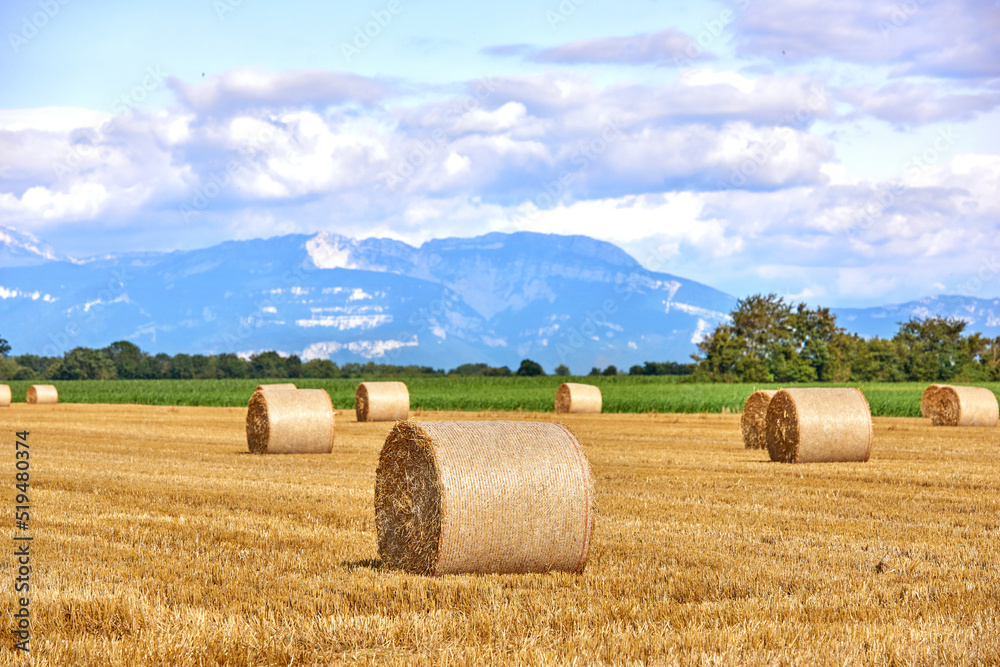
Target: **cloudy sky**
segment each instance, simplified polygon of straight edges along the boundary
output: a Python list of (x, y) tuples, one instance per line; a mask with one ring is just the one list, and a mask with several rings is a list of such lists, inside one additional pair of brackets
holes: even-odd
[(702, 281), (738, 296), (766, 290), (830, 306), (875, 305), (942, 293), (1000, 297), (1000, 1), (923, 0), (875, 1), (742, 0), (680, 4), (653, 1), (551, 0), (479, 3), (394, 0), (265, 3), (260, 0), (179, 0), (170, 3), (52, 0), (6, 0), (0, 9), (0, 223), (33, 233), (62, 252), (79, 257), (122, 251), (203, 247), (227, 240), (326, 230), (352, 236), (387, 236), (418, 244), (430, 238), (521, 230), (585, 234), (617, 243), (647, 266)]

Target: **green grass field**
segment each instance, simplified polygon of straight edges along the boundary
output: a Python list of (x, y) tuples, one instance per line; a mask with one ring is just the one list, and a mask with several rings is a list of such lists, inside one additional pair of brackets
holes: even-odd
[[(410, 390), (412, 408), (417, 409), (481, 411), (485, 410), (524, 411), (553, 411), (554, 391), (561, 382), (568, 380), (598, 385), (603, 391), (605, 412), (635, 413), (650, 412), (694, 413), (739, 412), (748, 396), (756, 389), (776, 388), (780, 385), (728, 384), (700, 384), (681, 382), (674, 376), (658, 376), (501, 378), (417, 377), (404, 378)], [(157, 380), (55, 381), (62, 402), (244, 407), (257, 384), (283, 380)], [(859, 386), (868, 398), (874, 416), (919, 416), (919, 402), (926, 383), (878, 383), (863, 385), (812, 384), (800, 386)], [(337, 409), (353, 409), (355, 389), (360, 379), (293, 379), (300, 388), (325, 388)], [(23, 402), (29, 382), (9, 382), (15, 402)], [(1000, 383), (984, 384), (1000, 396)]]

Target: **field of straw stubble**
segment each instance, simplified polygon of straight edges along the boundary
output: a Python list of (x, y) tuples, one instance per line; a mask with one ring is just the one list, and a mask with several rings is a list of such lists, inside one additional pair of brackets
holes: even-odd
[[(999, 664), (1000, 655), (1000, 429), (931, 428), (923, 419), (878, 418), (872, 460), (866, 464), (781, 465), (763, 461), (767, 454), (742, 448), (738, 415), (617, 414), (559, 417), (581, 437), (594, 470), (599, 507), (590, 562), (584, 574), (418, 577), (379, 569), (374, 526), (373, 491), (377, 455), (390, 424), (357, 424), (351, 411), (340, 411), (333, 455), (259, 456), (246, 454), (245, 409), (93, 405), (15, 406), (0, 413), (4, 443), (2, 514), (13, 517), (14, 430), (30, 429), (34, 549), (32, 583), (32, 664), (40, 665), (476, 664)], [(0, 663), (17, 663), (10, 638), (13, 570), (10, 555), (2, 560), (4, 624)], [(557, 419), (550, 413), (417, 413), (415, 419)]]

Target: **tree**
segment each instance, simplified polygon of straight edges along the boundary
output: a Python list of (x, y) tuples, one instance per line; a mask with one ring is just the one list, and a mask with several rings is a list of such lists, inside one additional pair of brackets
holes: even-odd
[(629, 370), (629, 375), (644, 375), (645, 371), (644, 367), (639, 365), (632, 365)]
[(116, 368), (117, 377), (125, 379), (133, 379), (138, 378), (142, 361), (147, 355), (137, 346), (129, 341), (124, 340), (113, 343), (100, 351), (113, 362)]
[(169, 377), (172, 379), (194, 379), (194, 367), (191, 355), (179, 353), (172, 357), (169, 364)]
[(612, 364), (605, 368), (601, 375), (608, 376), (618, 376), (618, 370), (616, 366)]
[(455, 374), (463, 376), (477, 376), (484, 375), (489, 366), (485, 363), (465, 363), (449, 371), (449, 374)]
[(99, 350), (82, 347), (77, 347), (66, 353), (54, 379), (67, 380), (102, 380), (115, 379), (117, 375), (114, 363)]
[(339, 376), (339, 369), (336, 364), (328, 359), (312, 359), (302, 364), (302, 377), (307, 378), (334, 378)]
[(570, 376), (570, 369), (564, 364), (560, 364), (556, 366), (554, 371), (554, 375), (559, 376)]
[(794, 309), (775, 294), (751, 296), (738, 302), (731, 314), (731, 323), (720, 324), (698, 344), (699, 354), (692, 356), (699, 364), (701, 374), (718, 381), (771, 382), (796, 382), (833, 379), (836, 374), (844, 375), (848, 372), (836, 362), (844, 357), (838, 354), (837, 346), (843, 342), (844, 331), (836, 325), (836, 317), (825, 308), (811, 310), (802, 302)]
[(250, 372), (254, 378), (281, 378), (286, 377), (285, 373), (286, 369), (285, 365), (285, 361), (276, 351), (269, 351), (251, 356), (249, 366)]
[(9, 352), (12, 350), (7, 340), (1, 337), (0, 338), (0, 357), (7, 357)]
[(962, 320), (933, 317), (924, 319), (913, 318), (902, 324), (893, 340), (902, 347), (903, 361), (903, 369), (907, 378), (912, 381), (932, 382), (952, 380), (963, 366), (971, 364), (972, 359), (967, 357), (968, 349), (963, 350), (962, 340), (966, 322)]
[(217, 355), (217, 366), (221, 377), (226, 378), (247, 378), (249, 373), (247, 362), (235, 354), (229, 353)]
[(546, 374), (540, 364), (529, 359), (523, 359), (519, 368), (514, 375), (525, 377), (524, 376), (532, 377), (530, 376), (543, 376)]

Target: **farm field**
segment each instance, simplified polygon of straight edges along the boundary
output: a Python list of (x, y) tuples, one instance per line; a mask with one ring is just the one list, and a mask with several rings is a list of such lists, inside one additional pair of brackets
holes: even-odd
[[(1000, 664), (1000, 429), (932, 427), (922, 418), (876, 418), (872, 460), (865, 464), (771, 464), (764, 452), (743, 449), (738, 414), (640, 414), (560, 415), (581, 439), (594, 470), (598, 511), (590, 561), (584, 574), (418, 577), (381, 569), (377, 554), (373, 504), (375, 466), (390, 423), (357, 424), (352, 411), (340, 410), (332, 455), (256, 456), (246, 454), (245, 408), (63, 404), (52, 406), (15, 405), (0, 412), (5, 448), (3, 480), (14, 479), (14, 431), (30, 430), (32, 530), (32, 665), (45, 665), (606, 664), (777, 664), (973, 665)], [(23, 664), (12, 651), (13, 569), (10, 555), (2, 562), (4, 625), (0, 664)], [(555, 421), (553, 413), (419, 411), (415, 420), (521, 419)], [(13, 513), (13, 480), (10, 487), (3, 513)]]
[[(741, 411), (746, 398), (756, 389), (775, 389), (784, 386), (859, 386), (865, 394), (874, 416), (920, 416), (919, 402), (927, 383), (812, 384), (794, 385), (762, 384), (699, 384), (679, 381), (678, 376), (560, 377), (436, 377), (417, 376), (396, 378), (405, 381), (409, 387), (412, 408), (424, 410), (482, 411), (487, 410), (553, 412), (554, 391), (564, 380), (594, 384), (602, 388), (605, 412), (632, 413), (655, 412), (684, 413), (728, 413)], [(353, 408), (356, 387), (363, 379), (146, 380), (51, 381), (58, 389), (61, 402), (84, 403), (245, 407), (255, 387), (260, 383), (292, 381), (302, 388), (323, 388), (329, 393), (336, 409)], [(10, 384), (15, 401), (22, 402), (30, 382), (13, 380)], [(1000, 383), (976, 383), (990, 388), (1000, 397)]]

